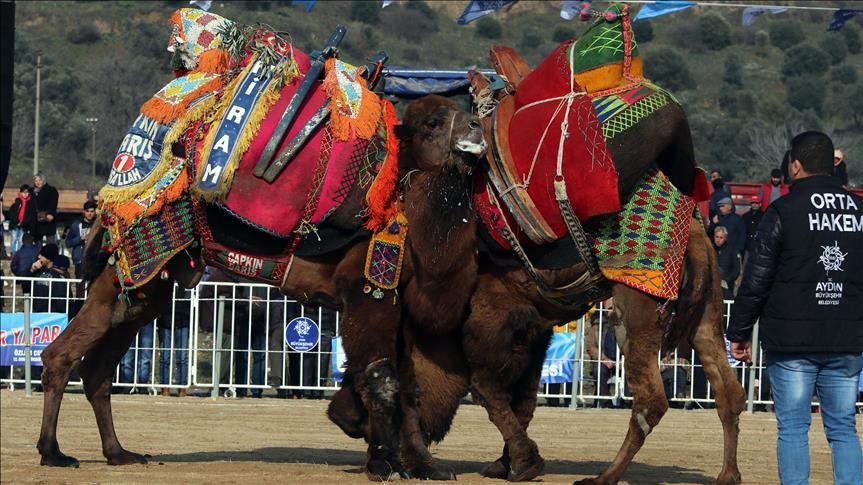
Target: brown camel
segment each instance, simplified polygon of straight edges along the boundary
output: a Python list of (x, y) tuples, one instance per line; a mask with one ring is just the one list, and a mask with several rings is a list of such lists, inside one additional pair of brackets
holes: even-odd
[[(451, 206), (470, 191), (471, 172), (486, 146), (479, 119), (457, 108), (455, 104), (437, 96), (415, 101), (407, 108), (400, 134), (399, 169), (404, 175), (402, 187), (403, 210), (410, 222), (403, 275), (399, 288), (378, 300), (365, 293), (364, 265), (370, 236), (349, 239), (345, 246), (315, 257), (295, 257), (291, 270), (280, 291), (299, 300), (343, 311), (342, 329), (348, 362), (346, 375), (357, 391), (357, 404), (366, 421), (364, 437), (369, 443), (366, 471), (370, 479), (387, 480), (393, 473), (421, 478), (450, 478), (451, 472), (436, 467), (427, 451), (405, 471), (398, 457), (398, 383), (396, 364), (402, 306), (418, 321), (434, 325), (457, 327), (465, 318), (468, 301), (476, 280), (475, 223), (468, 204)], [(120, 293), (112, 278), (113, 268), (106, 266), (108, 258), (99, 248), (104, 228), (96, 228), (89, 239), (86, 254), (90, 284), (87, 301), (65, 331), (42, 352), (44, 399), (43, 418), (38, 446), (42, 465), (78, 467), (78, 460), (61, 452), (55, 434), (62, 397), (71, 372), (77, 368), (87, 397), (93, 408), (101, 437), (103, 453), (110, 465), (147, 463), (146, 456), (123, 449), (114, 430), (110, 397), (112, 376), (121, 357), (129, 347), (139, 327), (159, 316), (161, 306), (153, 303), (169, 298), (174, 281), (155, 278), (137, 291), (138, 304), (131, 308), (117, 298)], [(171, 276), (184, 285), (194, 285), (196, 277), (188, 274), (189, 262), (183, 254), (166, 263)], [(331, 220), (346, 221), (342, 230), (361, 230), (360, 208), (346, 203)], [(231, 227), (217, 212), (207, 211), (210, 226)], [(448, 308), (452, 320), (430, 319), (443, 307)], [(246, 247), (255, 247), (255, 241), (246, 241)], [(438, 251), (444, 244), (450, 249), (445, 252)], [(241, 234), (250, 235), (248, 227)]]
[[(444, 336), (415, 322), (405, 326), (414, 346), (406, 350), (413, 358), (400, 361), (404, 389), (417, 387), (419, 396), (416, 406), (403, 408), (402, 457), (408, 462), (420, 444), (440, 440), (446, 434), (458, 403), (467, 391), (488, 410), (489, 418), (502, 433), (505, 444), (502, 456), (483, 471), (483, 475), (516, 481), (529, 480), (540, 474), (545, 464), (527, 430), (535, 408), (541, 368), (554, 325), (581, 317), (586, 306), (552, 304), (538, 291), (536, 283), (518, 263), (502, 262), (500, 252), (490, 251), (481, 257), (478, 284), (470, 304), (470, 314), (460, 331)], [(627, 380), (634, 398), (629, 429), (625, 440), (611, 465), (599, 476), (581, 483), (611, 484), (618, 481), (652, 429), (658, 424), (667, 407), (656, 357), (661, 348), (674, 348), (679, 341), (688, 340), (700, 357), (716, 395), (717, 409), (724, 431), (724, 465), (715, 483), (740, 483), (736, 457), (739, 415), (745, 403), (744, 393), (726, 359), (722, 323), (722, 297), (716, 257), (700, 223), (693, 218), (677, 303), (666, 306), (657, 298), (619, 284), (600, 283), (590, 300), (597, 301), (609, 295), (615, 296), (615, 310), (628, 335), (622, 346), (626, 358)], [(608, 142), (618, 174), (620, 195), (628, 194), (647, 169), (656, 164), (683, 193), (691, 193), (695, 169), (691, 136), (685, 114), (679, 105), (670, 102)], [(349, 436), (360, 437), (365, 426), (362, 414), (352, 408), (349, 386), (345, 388), (333, 399), (329, 415)], [(560, 287), (577, 280), (587, 272), (572, 244), (557, 251), (567, 254), (569, 263), (539, 272), (550, 287)]]

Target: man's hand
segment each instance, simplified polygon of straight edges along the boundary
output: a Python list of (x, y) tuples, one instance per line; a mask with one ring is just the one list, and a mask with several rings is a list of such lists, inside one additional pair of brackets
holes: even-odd
[(54, 216), (51, 214), (46, 214), (46, 220), (49, 222), (53, 222), (54, 220)]
[(712, 219), (712, 220), (714, 224), (719, 224), (718, 215), (714, 215)]
[(751, 342), (752, 341), (748, 340), (743, 342), (731, 342), (730, 347), (732, 355), (736, 360), (741, 361), (747, 363), (751, 363), (752, 356), (751, 351)]

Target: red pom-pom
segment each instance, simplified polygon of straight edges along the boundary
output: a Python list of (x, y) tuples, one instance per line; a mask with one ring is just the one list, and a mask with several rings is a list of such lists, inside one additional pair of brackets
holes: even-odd
[(579, 16), (580, 20), (585, 21), (590, 20), (592, 16), (591, 15), (589, 10), (585, 9), (580, 12)]
[(618, 19), (618, 14), (612, 11), (609, 11), (605, 13), (605, 20), (609, 22), (612, 22)]

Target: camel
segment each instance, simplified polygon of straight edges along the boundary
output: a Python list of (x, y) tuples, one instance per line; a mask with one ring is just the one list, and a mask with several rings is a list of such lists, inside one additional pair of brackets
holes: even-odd
[[(436, 468), (428, 453), (405, 470), (398, 457), (398, 382), (396, 365), (402, 308), (409, 308), (416, 321), (442, 327), (457, 328), (465, 318), (468, 301), (476, 281), (475, 224), (468, 204), (451, 205), (469, 192), (472, 172), (486, 145), (480, 120), (443, 98), (429, 97), (409, 104), (398, 136), (400, 141), (399, 168), (404, 175), (401, 192), (403, 211), (410, 222), (402, 280), (397, 290), (377, 299), (363, 291), (367, 281), (363, 272), (370, 236), (350, 237), (343, 246), (315, 257), (295, 257), (292, 268), (279, 290), (305, 303), (316, 304), (344, 312), (342, 323), (344, 349), (349, 359), (345, 378), (352, 383), (367, 425), (364, 437), (369, 443), (366, 472), (372, 480), (387, 480), (393, 474), (423, 478), (451, 478), (451, 471)], [(147, 456), (126, 450), (120, 443), (114, 428), (111, 407), (111, 381), (116, 367), (140, 327), (158, 316), (161, 310), (157, 302), (170, 298), (175, 278), (182, 285), (194, 285), (195, 276), (188, 276), (189, 257), (181, 253), (166, 264), (170, 278), (155, 278), (136, 291), (139, 303), (132, 307), (118, 298), (120, 293), (100, 246), (105, 227), (96, 227), (90, 235), (85, 254), (90, 293), (79, 313), (60, 336), (42, 352), (44, 400), (43, 418), (38, 446), (42, 466), (78, 467), (76, 459), (61, 452), (56, 435), (58, 417), (63, 394), (71, 372), (76, 369), (82, 378), (85, 394), (95, 413), (104, 455), (110, 465), (147, 463)], [(361, 207), (346, 202), (330, 219), (337, 229), (353, 233), (362, 230)], [(255, 248), (254, 232), (245, 227), (242, 241), (225, 236), (223, 243)], [(232, 223), (217, 212), (209, 210), (208, 224), (230, 229)], [(432, 318), (443, 307), (450, 309), (451, 320)], [(438, 250), (443, 244), (450, 249), (444, 253)], [(179, 157), (181, 145), (172, 148)]]
[[(737, 462), (738, 418), (746, 402), (744, 393), (726, 359), (722, 313), (722, 296), (716, 256), (700, 222), (692, 217), (679, 287), (679, 300), (671, 303), (624, 285), (604, 280), (583, 291), (590, 294), (572, 303), (551, 302), (540, 290), (536, 281), (514, 256), (487, 249), (481, 253), (477, 286), (470, 300), (470, 313), (460, 330), (445, 334), (407, 320), (402, 331), (410, 336), (400, 367), (403, 389), (413, 389), (420, 396), (403, 409), (402, 456), (407, 463), (425, 445), (445, 437), (459, 402), (468, 391), (487, 411), (491, 422), (498, 428), (505, 442), (501, 457), (482, 470), (484, 476), (519, 481), (531, 480), (543, 471), (544, 462), (527, 431), (535, 409), (541, 370), (554, 325), (580, 318), (589, 305), (612, 295), (615, 299), (615, 315), (625, 328), (626, 338), (619, 340), (626, 358), (626, 377), (634, 399), (628, 433), (612, 464), (599, 476), (579, 482), (586, 484), (616, 484), (652, 429), (657, 426), (667, 409), (656, 354), (686, 340), (697, 351), (716, 395), (717, 410), (723, 427), (723, 466), (715, 483), (732, 484), (741, 482)], [(677, 103), (668, 103), (617, 135), (608, 143), (618, 178), (619, 197), (625, 197), (650, 167), (657, 166), (683, 194), (692, 194), (696, 170), (691, 135), (685, 113)], [(565, 264), (537, 272), (550, 288), (562, 287), (585, 276), (588, 270), (569, 238), (547, 246), (546, 252), (554, 252)], [(367, 422), (352, 403), (350, 382), (334, 398), (328, 414), (349, 436), (361, 437)], [(517, 57), (515, 72), (506, 72), (513, 89), (529, 70)], [(480, 92), (489, 84), (475, 73), (470, 75), (475, 92)]]

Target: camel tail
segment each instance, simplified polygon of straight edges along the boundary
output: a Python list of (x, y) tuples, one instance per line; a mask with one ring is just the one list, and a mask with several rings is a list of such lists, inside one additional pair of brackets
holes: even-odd
[(110, 254), (101, 250), (103, 237), (108, 228), (103, 227), (99, 218), (97, 217), (89, 234), (86, 243), (83, 258), (83, 273), (82, 278), (88, 285), (94, 281), (104, 270), (108, 264)]

